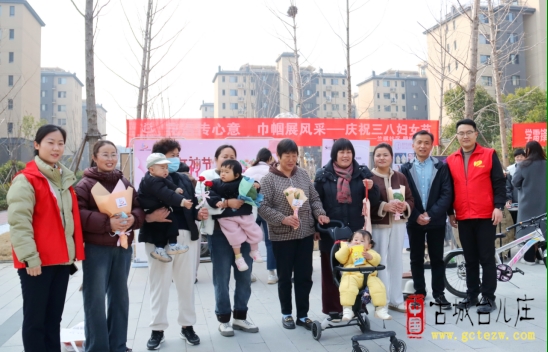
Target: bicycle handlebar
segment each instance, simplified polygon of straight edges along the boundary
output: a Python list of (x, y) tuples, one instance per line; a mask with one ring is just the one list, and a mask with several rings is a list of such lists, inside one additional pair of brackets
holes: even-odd
[(545, 213), (540, 215), (524, 221), (522, 221), (518, 223), (506, 228), (506, 231), (510, 231), (508, 230), (518, 227), (524, 227), (535, 224), (536, 223), (543, 218), (546, 219), (547, 213)]

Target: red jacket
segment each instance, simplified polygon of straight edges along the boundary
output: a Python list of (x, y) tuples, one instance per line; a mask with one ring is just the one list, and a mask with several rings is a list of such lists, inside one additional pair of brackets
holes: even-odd
[(454, 189), (454, 196), (453, 207), (455, 211), (457, 220), (478, 219), (491, 219), (494, 207), (504, 207), (504, 199), (501, 204), (500, 194), (502, 190), (500, 186), (502, 181), (504, 185), (504, 176), (499, 162), (494, 149), (486, 148), (477, 144), (470, 157), (468, 164), (467, 174), (465, 174), (464, 161), (464, 156), (461, 149), (450, 155), (446, 161), (448, 165), (453, 179)]
[[(70, 261), (66, 241), (65, 232), (60, 215), (60, 210), (56, 199), (52, 194), (49, 183), (45, 176), (41, 174), (35, 162), (31, 161), (21, 173), (23, 174), (34, 189), (36, 202), (34, 207), (32, 223), (34, 232), (34, 240), (43, 266), (63, 264)], [(78, 203), (74, 189), (70, 186), (70, 191), (72, 198), (72, 210), (74, 225), (74, 236), (76, 260), (84, 260), (85, 258), (82, 233)], [(12, 249), (14, 264), (15, 268), (20, 269), (26, 267), (25, 263), (19, 262), (15, 254)]]

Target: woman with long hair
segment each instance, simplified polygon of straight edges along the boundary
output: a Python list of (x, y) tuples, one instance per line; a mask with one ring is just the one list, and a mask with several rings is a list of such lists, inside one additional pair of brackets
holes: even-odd
[(60, 163), (65, 149), (66, 131), (60, 127), (53, 125), (44, 125), (38, 129), (34, 140), (35, 156), (14, 179), (7, 195), (8, 213), (14, 265), (18, 270), (21, 284), (23, 301), (23, 315), (22, 338), (25, 351), (60, 351), (60, 325), (65, 303), (69, 277), (76, 269), (74, 262), (85, 258), (78, 203), (72, 184), (77, 181), (74, 173)]

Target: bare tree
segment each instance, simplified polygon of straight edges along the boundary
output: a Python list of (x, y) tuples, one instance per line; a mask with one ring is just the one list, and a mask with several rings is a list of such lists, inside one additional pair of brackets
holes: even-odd
[(478, 69), (478, 52), (479, 30), (479, 22), (480, 0), (474, 0), (472, 4), (470, 21), (471, 25), (470, 50), (469, 54), (468, 83), (467, 88), (465, 91), (465, 118), (474, 119), (474, 101), (476, 86), (476, 81)]

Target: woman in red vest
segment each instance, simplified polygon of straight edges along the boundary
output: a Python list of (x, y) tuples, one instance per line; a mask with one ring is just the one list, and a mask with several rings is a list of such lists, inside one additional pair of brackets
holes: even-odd
[(25, 169), (15, 177), (7, 195), (8, 212), (14, 264), (20, 277), (23, 300), (23, 320), (22, 335), (25, 352), (60, 351), (60, 326), (65, 300), (69, 276), (75, 269), (74, 261), (84, 259), (83, 239), (76, 195), (71, 185), (77, 180), (74, 173), (60, 163), (65, 147), (66, 131), (56, 125), (45, 125), (38, 129), (34, 142), (35, 158), (27, 164)]

